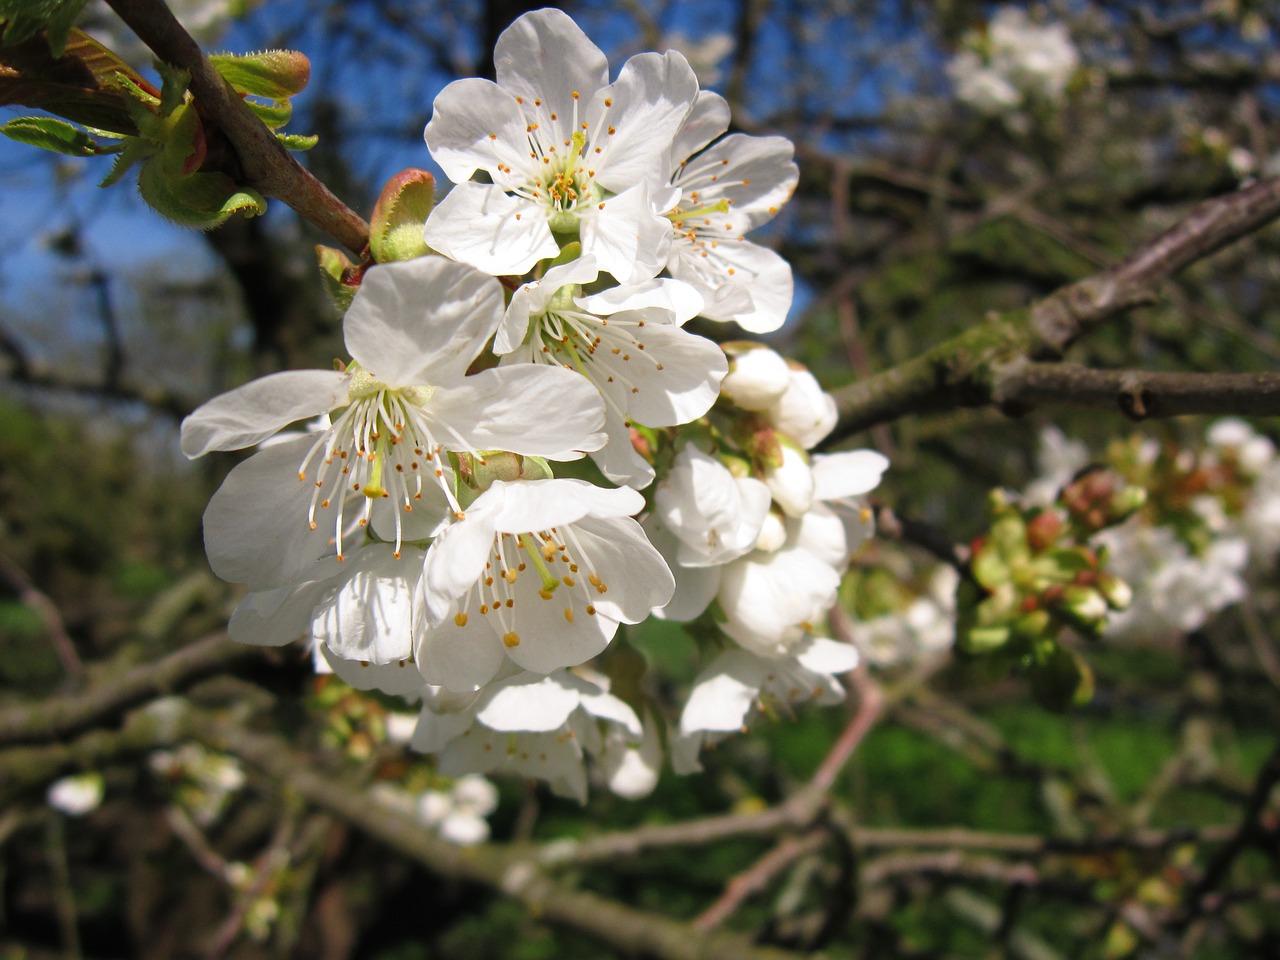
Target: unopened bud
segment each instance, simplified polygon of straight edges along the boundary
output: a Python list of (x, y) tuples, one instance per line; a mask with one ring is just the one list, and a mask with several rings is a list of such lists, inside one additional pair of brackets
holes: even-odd
[(815, 487), (814, 477), (806, 456), (789, 444), (780, 443), (781, 463), (765, 469), (763, 478), (777, 504), (788, 516), (799, 517), (808, 511), (812, 505)]
[(434, 205), (434, 178), (428, 171), (410, 168), (402, 171), (390, 179), (383, 188), (374, 209), (370, 224), (369, 244), (375, 260), (380, 263), (412, 259), (431, 252), (423, 237), (423, 226)]
[(721, 384), (721, 394), (744, 410), (764, 410), (778, 402), (790, 384), (790, 373), (785, 360), (770, 348), (750, 343), (737, 342), (722, 345), (729, 358), (729, 370)]
[(775, 552), (783, 546), (786, 540), (786, 532), (784, 520), (776, 511), (770, 510), (766, 515), (756, 542), (756, 549), (768, 552)]

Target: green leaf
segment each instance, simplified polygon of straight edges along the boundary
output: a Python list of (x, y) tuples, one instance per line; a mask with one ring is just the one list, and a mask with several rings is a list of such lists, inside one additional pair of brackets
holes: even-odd
[(278, 100), (267, 103), (248, 100), (247, 104), (254, 113), (269, 129), (276, 130), (288, 123), (292, 115), (292, 104), (287, 100)]
[(145, 141), (134, 138), (126, 142), (107, 175), (100, 183), (99, 187), (109, 187), (119, 182), (128, 171), (137, 163), (146, 159), (154, 153), (155, 147)]
[(127, 99), (120, 87), (118, 78), (125, 77), (141, 91), (159, 93), (128, 64), (82, 31), (72, 30), (62, 57), (52, 57), (45, 41), (37, 38), (12, 46), (0, 46), (0, 106), (18, 105), (45, 110), (71, 121), (122, 135), (137, 135), (140, 130), (128, 110)]
[(247, 55), (215, 54), (209, 57), (216, 69), (237, 91), (274, 100), (286, 99), (302, 91), (309, 81), (310, 63), (306, 56), (296, 51), (270, 50)]
[(292, 151), (302, 152), (310, 149), (318, 143), (318, 136), (295, 135), (277, 134), (277, 138), (286, 148)]
[(87, 0), (0, 0), (0, 19), (3, 23), (3, 32), (0, 39), (5, 45), (13, 45), (31, 40), (43, 31), (50, 52), (55, 58), (63, 55), (73, 23)]
[(254, 190), (237, 188), (230, 178), (218, 173), (200, 173), (176, 177), (167, 174), (163, 163), (154, 159), (145, 164), (139, 174), (138, 184), (141, 195), (156, 211), (176, 223), (201, 229), (210, 229), (219, 225), (235, 213), (244, 213), (248, 216), (260, 215), (266, 211), (266, 201)]
[(94, 156), (100, 152), (99, 145), (82, 129), (62, 120), (45, 117), (19, 117), (0, 126), (0, 133), (18, 142), (65, 155), (80, 157)]
[(1076, 653), (1054, 643), (1045, 649), (1038, 651), (1036, 659), (1030, 670), (1031, 689), (1036, 700), (1047, 709), (1061, 711), (1073, 706), (1079, 706), (1089, 702), (1093, 695), (1094, 681), (1092, 671)]

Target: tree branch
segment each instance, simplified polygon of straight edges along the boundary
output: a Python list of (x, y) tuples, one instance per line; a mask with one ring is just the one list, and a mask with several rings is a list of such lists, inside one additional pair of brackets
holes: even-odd
[(992, 403), (995, 370), (1019, 358), (1056, 359), (1082, 335), (1117, 314), (1152, 299), (1158, 286), (1183, 268), (1280, 217), (1280, 178), (1271, 178), (1231, 194), (1201, 202), (1180, 223), (1162, 233), (1115, 267), (1067, 286), (1024, 310), (991, 315), (987, 320), (908, 361), (835, 392), (840, 421), (828, 444), (861, 430), (905, 415)]
[(161, 0), (107, 0), (119, 16), (161, 60), (189, 72), (191, 88), (203, 117), (228, 138), (244, 172), (244, 182), (268, 196), (284, 201), (310, 223), (361, 256), (368, 242), (368, 224), (314, 177), (284, 147), (221, 76), (196, 43)]
[(72, 736), (119, 715), (151, 698), (176, 692), (241, 660), (261, 655), (260, 649), (231, 641), (224, 633), (217, 633), (195, 642), (153, 663), (136, 667), (118, 676), (112, 676), (124, 668), (115, 665), (95, 671), (97, 680), (89, 689), (70, 696), (53, 698), (28, 706), (10, 707), (0, 712), (0, 746), (54, 741)]
[(1101, 370), (1068, 364), (1035, 363), (1020, 358), (993, 370), (990, 403), (1020, 410), (1043, 405), (1068, 404), (1072, 406), (1118, 410), (1132, 420), (1183, 415), (1234, 413), (1250, 415), (1280, 415), (1280, 373), (1256, 373), (1151, 372), (1136, 370)]
[(199, 725), (198, 736), (213, 748), (236, 755), (319, 808), (334, 815), (439, 875), (473, 883), (516, 899), (540, 919), (584, 932), (628, 954), (650, 955), (665, 960), (801, 960), (797, 953), (753, 945), (748, 937), (733, 933), (697, 931), (693, 926), (555, 883), (526, 854), (525, 849), (488, 844), (462, 849), (443, 840), (413, 818), (379, 804), (365, 790), (316, 767), (314, 761), (295, 752), (283, 738), (250, 732), (227, 720), (213, 719)]

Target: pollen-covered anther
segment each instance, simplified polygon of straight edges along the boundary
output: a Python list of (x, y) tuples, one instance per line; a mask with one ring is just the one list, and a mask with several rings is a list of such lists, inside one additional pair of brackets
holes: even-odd
[(594, 586), (597, 591), (602, 594), (607, 592), (608, 586), (601, 580), (597, 574), (591, 573), (588, 578), (590, 583)]
[(520, 641), (519, 635), (514, 631), (509, 631), (504, 634), (502, 638), (504, 645), (509, 648), (513, 648), (519, 645)]
[(459, 627), (466, 627), (468, 620), (468, 615), (464, 612), (460, 612), (455, 615), (454, 620), (455, 624)]

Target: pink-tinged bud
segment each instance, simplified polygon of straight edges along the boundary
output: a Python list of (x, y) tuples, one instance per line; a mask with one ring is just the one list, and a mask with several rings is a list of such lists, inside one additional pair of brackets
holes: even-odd
[(381, 263), (411, 259), (428, 254), (430, 250), (423, 237), (424, 224), (434, 205), (434, 178), (429, 172), (409, 167), (392, 177), (383, 188), (374, 209), (370, 225), (370, 248), (376, 261)]
[(721, 394), (742, 410), (765, 410), (780, 401), (790, 383), (790, 372), (785, 360), (770, 348), (746, 342), (735, 342), (722, 345), (729, 358), (729, 370), (721, 384)]
[(306, 87), (310, 77), (310, 62), (303, 53), (286, 50), (269, 50), (246, 55), (214, 54), (209, 59), (218, 71), (237, 91), (254, 96), (277, 100), (287, 99), (299, 93)]
[(1026, 535), (1029, 544), (1034, 551), (1039, 552), (1046, 550), (1056, 544), (1064, 526), (1062, 519), (1056, 512), (1050, 510), (1041, 513), (1028, 522)]

